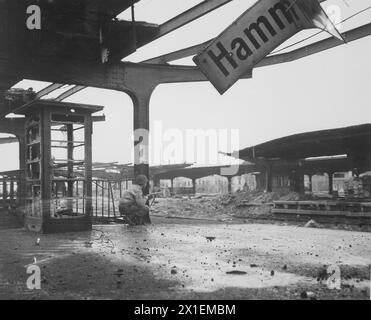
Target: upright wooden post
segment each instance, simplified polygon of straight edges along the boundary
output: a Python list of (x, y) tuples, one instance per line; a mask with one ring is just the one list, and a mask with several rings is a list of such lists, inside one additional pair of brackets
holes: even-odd
[(67, 124), (67, 158), (68, 162), (67, 167), (67, 180), (68, 178), (67, 187), (67, 197), (69, 198), (67, 201), (67, 209), (72, 211), (73, 209), (73, 199), (72, 199), (74, 195), (73, 192), (74, 185), (74, 181), (70, 181), (73, 177), (73, 165), (74, 165), (72, 161), (74, 158), (73, 152), (74, 150), (74, 137), (73, 124)]
[(92, 215), (92, 158), (92, 117), (90, 114), (85, 116), (85, 185), (86, 183), (85, 192), (86, 199), (85, 206), (85, 211), (87, 216), (91, 217)]
[(24, 130), (21, 135), (18, 136), (19, 142), (19, 166), (20, 172), (18, 180), (17, 195), (17, 200), (18, 204), (22, 207), (25, 205), (26, 195), (26, 142)]
[(47, 108), (43, 108), (42, 112), (43, 114), (41, 118), (41, 127), (42, 139), (43, 143), (41, 147), (42, 148), (41, 175), (42, 184), (41, 197), (42, 208), (43, 218), (43, 224), (47, 223), (50, 218), (52, 188), (51, 189), (52, 177), (52, 171), (51, 148), (51, 116), (50, 112)]
[(11, 179), (10, 184), (10, 194), (9, 192), (10, 203), (13, 207), (14, 203), (14, 181), (15, 180)]
[(3, 208), (6, 209), (7, 205), (7, 183), (5, 179), (4, 179), (2, 183), (3, 188), (2, 192)]

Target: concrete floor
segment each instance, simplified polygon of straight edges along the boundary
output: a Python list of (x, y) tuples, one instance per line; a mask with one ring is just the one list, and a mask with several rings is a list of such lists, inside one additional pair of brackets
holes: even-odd
[[(92, 232), (39, 236), (20, 229), (0, 229), (0, 299), (179, 299), (301, 299), (302, 292), (310, 292), (310, 296), (319, 299), (370, 299), (371, 233), (260, 224), (234, 224), (155, 218), (153, 225), (144, 227), (128, 227), (124, 225), (95, 226)], [(325, 281), (319, 283), (316, 279), (326, 265), (339, 265), (342, 273), (342, 290), (328, 290)], [(26, 266), (35, 262), (42, 271), (42, 288), (38, 291), (29, 291), (26, 287)], [(40, 246), (34, 244), (40, 236)]]

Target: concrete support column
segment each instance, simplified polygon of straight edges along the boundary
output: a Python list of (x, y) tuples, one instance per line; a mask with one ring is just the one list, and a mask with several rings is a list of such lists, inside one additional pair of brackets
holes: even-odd
[(7, 208), (7, 184), (5, 180), (4, 179), (2, 184), (3, 188), (2, 197), (3, 203), (3, 207), (4, 209)]
[(155, 176), (153, 178), (153, 186), (156, 187), (160, 187), (160, 179)]
[(192, 190), (193, 194), (196, 194), (196, 187), (197, 179), (192, 179)]
[(331, 172), (326, 173), (328, 174), (329, 182), (329, 194), (332, 195), (333, 193), (333, 173)]
[[(149, 178), (149, 105), (151, 96), (155, 87), (154, 85), (142, 84), (144, 85), (139, 87), (130, 93), (133, 102), (134, 108), (134, 177), (141, 174)], [(147, 190), (144, 191), (147, 195), (149, 191), (149, 186), (147, 186)]]
[(291, 191), (299, 193), (303, 193), (305, 192), (304, 173), (299, 171), (293, 171), (291, 177), (292, 184)]
[(233, 178), (232, 176), (228, 176), (227, 178), (228, 182), (228, 193), (231, 193), (232, 191), (232, 178)]
[(298, 172), (298, 178), (297, 176), (298, 182), (298, 188), (297, 192), (304, 194), (305, 192), (304, 178), (304, 174), (302, 172)]
[(10, 202), (11, 205), (14, 205), (13, 200), (14, 202), (14, 182), (13, 178), (10, 182), (10, 190), (9, 194)]
[(266, 179), (266, 191), (268, 192), (272, 192), (272, 176), (271, 169), (268, 167), (265, 174), (266, 174), (265, 181)]
[(308, 173), (309, 183), (309, 190), (312, 194), (313, 190), (313, 180), (312, 182), (313, 175), (309, 174)]

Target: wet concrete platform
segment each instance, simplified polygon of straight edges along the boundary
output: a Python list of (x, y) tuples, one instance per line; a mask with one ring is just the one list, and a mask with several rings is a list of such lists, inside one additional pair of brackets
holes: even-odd
[(6, 229), (20, 227), (21, 225), (14, 214), (9, 213), (9, 211), (1, 207), (0, 208), (0, 229)]
[[(367, 299), (371, 264), (370, 233), (271, 225), (207, 223), (173, 220), (154, 219), (154, 224), (150, 226), (130, 227), (123, 225), (107, 225), (95, 226), (92, 232), (40, 236), (17, 229), (0, 230), (1, 243), (0, 250), (0, 298), (71, 299), (185, 299), (191, 298), (220, 299), (299, 299), (302, 291), (312, 291), (318, 299), (342, 298)], [(343, 290), (331, 290), (317, 279), (319, 272), (327, 265), (337, 265), (341, 267), (343, 282)], [(27, 266), (35, 262), (42, 270), (42, 290), (29, 292), (25, 285), (28, 276), (25, 271)], [(35, 244), (39, 236), (40, 246)]]

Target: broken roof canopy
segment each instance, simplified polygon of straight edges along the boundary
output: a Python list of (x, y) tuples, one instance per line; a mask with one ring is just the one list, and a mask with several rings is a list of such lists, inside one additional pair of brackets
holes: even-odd
[(329, 156), (353, 153), (356, 154), (369, 153), (371, 149), (371, 124), (362, 124), (364, 125), (353, 126), (341, 128), (303, 133), (289, 136), (273, 140), (268, 142), (244, 149), (239, 151), (238, 157), (245, 160), (262, 158), (267, 159), (273, 159), (277, 158), (286, 159), (303, 159), (311, 157)]

